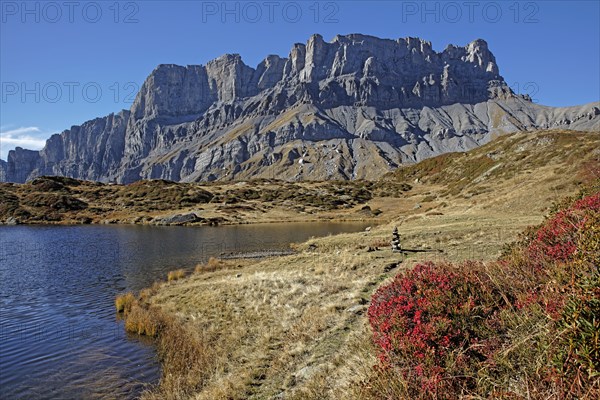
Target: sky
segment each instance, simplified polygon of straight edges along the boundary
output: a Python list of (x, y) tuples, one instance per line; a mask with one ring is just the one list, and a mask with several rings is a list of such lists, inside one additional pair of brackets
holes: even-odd
[(502, 75), (515, 92), (529, 95), (539, 104), (554, 106), (578, 105), (600, 100), (600, 1), (402, 1), (165, 1), (161, 0), (127, 1), (1, 1), (0, 41), (0, 159), (6, 160), (7, 152), (17, 146), (39, 150), (49, 136), (91, 119), (130, 108), (137, 91), (150, 72), (159, 64), (201, 65), (225, 53), (239, 53), (246, 64), (254, 67), (269, 54), (287, 56), (294, 42), (305, 43), (312, 33), (320, 33), (328, 41), (338, 34), (361, 33), (386, 38), (419, 37), (432, 42), (434, 50), (441, 51), (449, 44), (465, 45), (477, 38), (485, 39), (496, 58)]

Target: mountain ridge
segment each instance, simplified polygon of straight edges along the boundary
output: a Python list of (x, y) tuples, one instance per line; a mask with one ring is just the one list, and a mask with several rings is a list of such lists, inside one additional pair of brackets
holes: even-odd
[(441, 52), (435, 52), (428, 41), (416, 38), (383, 39), (361, 34), (338, 35), (328, 43), (319, 35), (312, 35), (306, 44), (294, 43), (287, 58), (270, 54), (254, 68), (245, 64), (239, 54), (226, 54), (203, 65), (180, 66), (162, 63), (154, 69), (143, 84), (130, 109), (88, 121), (52, 136), (40, 152), (18, 148), (10, 152), (7, 161), (0, 164), (0, 181), (22, 182), (43, 175), (58, 175), (82, 179), (126, 183), (144, 179), (158, 178), (184, 182), (278, 177), (289, 180), (374, 178), (401, 165), (450, 151), (465, 151), (488, 142), (494, 135), (523, 130), (550, 128), (582, 130), (598, 130), (600, 103), (571, 107), (555, 108), (536, 105), (528, 97), (514, 94), (500, 74), (495, 58), (484, 39), (477, 39), (463, 47), (449, 45)]

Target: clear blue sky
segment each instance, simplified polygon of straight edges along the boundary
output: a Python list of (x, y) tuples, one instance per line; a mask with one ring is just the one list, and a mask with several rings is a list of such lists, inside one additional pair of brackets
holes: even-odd
[(64, 2), (2, 1), (0, 36), (0, 80), (2, 87), (0, 107), (0, 158), (5, 159), (8, 151), (17, 145), (38, 149), (48, 136), (90, 119), (129, 107), (136, 90), (155, 66), (162, 63), (186, 64), (202, 64), (224, 53), (239, 53), (247, 64), (254, 66), (268, 54), (287, 56), (293, 43), (306, 41), (311, 34), (320, 32), (328, 41), (337, 34), (361, 33), (390, 38), (416, 36), (431, 41), (435, 50), (441, 51), (449, 44), (464, 45), (477, 38), (485, 38), (496, 57), (502, 74), (515, 91), (529, 94), (540, 104), (556, 106), (576, 105), (600, 100), (600, 1), (429, 1), (285, 1), (227, 2), (224, 8), (222, 1), (75, 1), (71, 6)]

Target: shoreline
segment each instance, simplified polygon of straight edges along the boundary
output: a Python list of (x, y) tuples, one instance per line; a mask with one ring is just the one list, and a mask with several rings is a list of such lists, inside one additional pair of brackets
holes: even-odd
[[(315, 255), (326, 254), (335, 261), (339, 255), (331, 254), (330, 247), (337, 248), (337, 244), (346, 243), (349, 238), (352, 243), (358, 238), (372, 235), (371, 230), (352, 233), (342, 233), (324, 237), (310, 239), (297, 245), (298, 250), (287, 252), (269, 252), (265, 255), (261, 252), (237, 253), (221, 258), (223, 265), (215, 270), (201, 270), (197, 268), (195, 272), (174, 281), (161, 282), (145, 289), (141, 290), (134, 301), (134, 308), (139, 307), (137, 311), (126, 315), (126, 330), (128, 315), (133, 315), (130, 325), (134, 331), (154, 338), (158, 356), (163, 370), (169, 371), (166, 378), (164, 374), (155, 387), (143, 394), (142, 399), (157, 399), (167, 397), (191, 396), (197, 389), (205, 388), (218, 370), (228, 361), (211, 352), (209, 358), (205, 353), (207, 347), (222, 348), (229, 340), (222, 342), (209, 335), (198, 337), (198, 331), (189, 324), (190, 319), (179, 313), (174, 313), (171, 304), (164, 304), (163, 296), (167, 296), (174, 301), (186, 290), (187, 285), (203, 283), (209, 286), (211, 281), (255, 279), (249, 274), (273, 273), (277, 276), (281, 270), (285, 276), (288, 271), (296, 268), (309, 272), (317, 282), (322, 279), (310, 265), (314, 265)], [(359, 251), (373, 262), (383, 256), (395, 267), (386, 269), (384, 274), (391, 274), (403, 262), (398, 260), (401, 256), (386, 250), (368, 252), (366, 247)], [(351, 325), (355, 326), (364, 310), (363, 299), (343, 307), (351, 321)], [(182, 359), (187, 368), (177, 370), (177, 366), (172, 365), (175, 359)], [(247, 329), (261, 330), (259, 318), (256, 324), (244, 327)], [(281, 393), (276, 393), (270, 387), (267, 397), (272, 397)], [(377, 285), (372, 282), (361, 282), (371, 289)], [(343, 293), (337, 288), (331, 293), (338, 297)], [(207, 362), (209, 366), (194, 364), (199, 360)], [(262, 384), (255, 383), (250, 386), (259, 389)], [(330, 275), (327, 279), (338, 280), (338, 276)], [(243, 348), (252, 347), (253, 343), (247, 343)], [(264, 350), (272, 357), (274, 351)], [(252, 397), (249, 392), (244, 391), (244, 396)], [(347, 273), (352, 273), (350, 269), (342, 268)], [(210, 398), (218, 392), (201, 398)], [(184, 338), (184, 343), (174, 337)], [(201, 376), (200, 382), (196, 380), (195, 376)], [(257, 391), (254, 396), (262, 397)], [(237, 291), (237, 297), (244, 295)], [(190, 369), (193, 373), (194, 377), (190, 377)], [(259, 285), (262, 279), (254, 282)], [(195, 382), (189, 385), (190, 378)], [(360, 292), (364, 292), (361, 284)], [(359, 304), (360, 310), (355, 307)], [(259, 375), (258, 382), (262, 381)]]
[(295, 254), (295, 251), (291, 250), (266, 250), (262, 251), (245, 252), (233, 253), (221, 253), (219, 256), (220, 259), (225, 260), (231, 260), (258, 259), (276, 257), (286, 256)]
[(21, 222), (14, 224), (0, 222), (0, 227), (17, 226), (112, 226), (141, 226), (164, 227), (223, 227), (227, 226), (258, 225), (286, 224), (290, 223), (294, 224), (311, 223), (372, 223), (375, 225), (381, 224), (384, 220), (375, 218), (339, 218), (329, 217), (318, 219), (294, 219), (282, 221), (271, 220), (259, 221), (249, 221), (227, 222), (215, 225), (207, 224), (176, 224), (168, 225), (152, 223), (126, 222), (91, 222), (87, 223), (57, 222)]
[(234, 225), (253, 223), (320, 221), (325, 220), (378, 220), (383, 212), (375, 203), (380, 202), (382, 194), (397, 198), (404, 197), (413, 187), (404, 183), (378, 183), (363, 181), (325, 182), (240, 182), (209, 185), (171, 182), (159, 180), (142, 181), (127, 185), (106, 185), (53, 176), (38, 178), (24, 184), (0, 183), (0, 221), (5, 225), (28, 224), (75, 225), (100, 224), (121, 224), (183, 226), (201, 226)]

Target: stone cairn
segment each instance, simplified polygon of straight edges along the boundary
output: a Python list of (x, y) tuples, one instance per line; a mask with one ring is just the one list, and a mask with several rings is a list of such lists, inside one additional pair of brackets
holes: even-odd
[(400, 244), (400, 235), (399, 235), (397, 227), (395, 227), (392, 233), (392, 239), (391, 243), (392, 247), (392, 251), (397, 252), (401, 252), (402, 250)]

